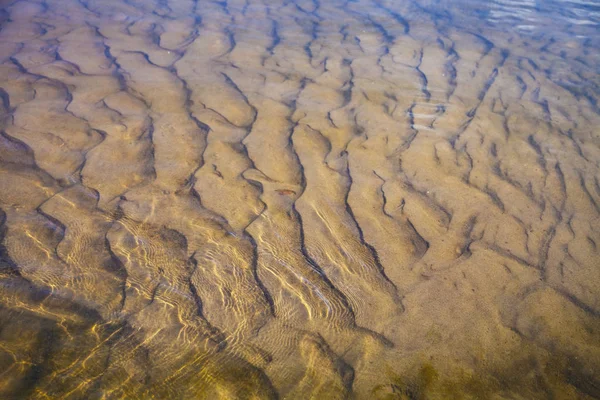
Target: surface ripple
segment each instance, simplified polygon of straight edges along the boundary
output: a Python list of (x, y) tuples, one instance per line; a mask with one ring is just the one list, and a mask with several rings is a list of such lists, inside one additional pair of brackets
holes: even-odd
[(600, 5), (588, 0), (406, 1), (378, 0), (0, 0), (0, 399), (500, 399), (600, 399), (600, 34)]

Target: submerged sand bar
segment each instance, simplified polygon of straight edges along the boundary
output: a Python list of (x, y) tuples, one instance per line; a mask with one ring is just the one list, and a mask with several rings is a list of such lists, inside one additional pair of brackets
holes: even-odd
[(0, 22), (0, 399), (59, 399), (600, 399), (600, 75), (599, 10), (575, 13), (577, 4), (543, 14), (525, 1), (517, 14), (516, 2), (453, 2), (378, 0), (215, 1), (167, 0), (3, 0)]

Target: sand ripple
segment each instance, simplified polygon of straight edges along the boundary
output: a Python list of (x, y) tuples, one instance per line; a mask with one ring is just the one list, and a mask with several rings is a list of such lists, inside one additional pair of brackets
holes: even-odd
[(597, 12), (574, 24), (581, 10), (575, 7), (547, 33), (548, 16), (526, 2), (497, 2), (486, 13), (476, 6), (462, 17), (455, 5), (390, 0), (326, 1), (58, 0), (4, 1), (0, 18), (0, 397), (41, 399), (192, 398), (218, 399), (469, 398), (600, 398), (600, 127)]

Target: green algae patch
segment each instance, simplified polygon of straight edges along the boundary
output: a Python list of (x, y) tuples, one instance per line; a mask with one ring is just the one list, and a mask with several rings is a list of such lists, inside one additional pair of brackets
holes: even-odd
[(503, 366), (497, 365), (482, 371), (474, 371), (461, 368), (449, 374), (443, 374), (435, 368), (433, 364), (425, 362), (411, 372), (401, 375), (388, 369), (388, 383), (377, 385), (372, 390), (373, 398), (381, 400), (400, 399), (404, 400), (479, 399), (588, 399), (597, 398), (600, 394), (600, 387), (589, 371), (585, 370), (575, 358), (559, 355), (551, 355), (542, 360), (538, 357), (527, 356)]

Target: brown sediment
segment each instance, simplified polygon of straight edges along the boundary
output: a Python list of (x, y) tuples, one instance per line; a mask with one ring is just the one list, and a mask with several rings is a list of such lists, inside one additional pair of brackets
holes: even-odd
[(22, 0), (2, 2), (0, 44), (0, 398), (117, 398), (296, 399), (600, 398), (600, 175), (598, 37), (571, 23), (536, 35), (479, 25), (450, 6), (442, 17), (428, 1), (283, 1)]

